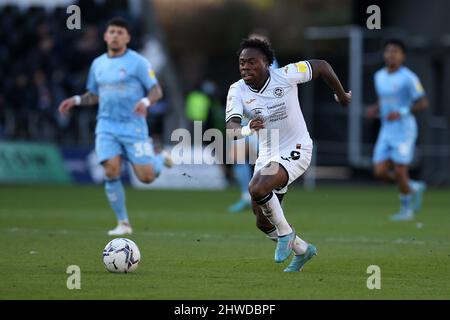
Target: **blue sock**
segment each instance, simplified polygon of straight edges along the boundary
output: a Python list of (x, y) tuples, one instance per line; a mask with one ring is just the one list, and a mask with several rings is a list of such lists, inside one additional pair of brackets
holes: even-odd
[(123, 186), (119, 176), (116, 178), (106, 178), (105, 185), (105, 189), (106, 195), (111, 207), (115, 213), (118, 221), (124, 220), (128, 221), (128, 217), (126, 208), (125, 203), (125, 194)]
[(401, 209), (404, 210), (410, 209), (410, 205), (412, 197), (412, 194), (400, 194), (399, 199), (400, 197)]
[(248, 186), (251, 179), (251, 169), (250, 165), (246, 164), (234, 164), (233, 167), (233, 173), (235, 178), (238, 182), (240, 186), (243, 200), (244, 199), (250, 199), (250, 196), (248, 192)]
[(164, 157), (160, 154), (156, 155), (151, 158), (151, 162), (154, 172), (156, 176), (159, 176), (164, 165), (164, 161), (165, 161)]

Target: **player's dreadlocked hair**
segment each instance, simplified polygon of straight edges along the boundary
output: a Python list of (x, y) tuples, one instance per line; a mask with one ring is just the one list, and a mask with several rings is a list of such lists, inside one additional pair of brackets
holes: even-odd
[(271, 46), (267, 41), (254, 38), (250, 38), (252, 39), (243, 39), (241, 43), (240, 44), (240, 48), (237, 53), (238, 55), (239, 56), (243, 50), (249, 48), (253, 48), (257, 49), (265, 55), (267, 59), (268, 63), (268, 65), (270, 65), (274, 62), (275, 55), (274, 51)]

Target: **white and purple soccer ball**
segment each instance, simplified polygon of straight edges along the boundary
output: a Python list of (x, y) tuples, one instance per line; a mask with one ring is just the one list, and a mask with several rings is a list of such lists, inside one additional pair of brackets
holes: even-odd
[(103, 262), (107, 270), (111, 272), (118, 273), (126, 273), (133, 272), (137, 268), (140, 261), (140, 252), (138, 247), (132, 240), (124, 238), (116, 238), (108, 243), (103, 251)]

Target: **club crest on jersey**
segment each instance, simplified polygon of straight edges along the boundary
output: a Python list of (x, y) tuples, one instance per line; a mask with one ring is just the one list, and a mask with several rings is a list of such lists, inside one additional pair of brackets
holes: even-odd
[(127, 73), (127, 70), (123, 68), (122, 67), (119, 71), (120, 76), (121, 78), (125, 78)]
[(273, 91), (274, 96), (277, 97), (282, 97), (284, 94), (284, 89), (280, 87), (276, 87)]

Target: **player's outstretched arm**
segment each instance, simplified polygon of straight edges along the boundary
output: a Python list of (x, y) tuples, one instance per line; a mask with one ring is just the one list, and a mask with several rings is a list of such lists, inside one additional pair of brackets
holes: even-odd
[(139, 115), (143, 117), (147, 117), (147, 109), (157, 102), (158, 101), (163, 97), (163, 94), (162, 89), (159, 84), (157, 84), (152, 87), (147, 96), (142, 99), (136, 104), (135, 108), (135, 112)]
[(365, 113), (365, 116), (370, 119), (377, 118), (375, 117), (379, 116), (380, 105), (378, 100), (377, 102), (368, 106)]
[(75, 106), (89, 106), (96, 105), (98, 102), (98, 96), (93, 93), (89, 92), (87, 92), (81, 96), (77, 95), (72, 97), (64, 100), (61, 102), (58, 108), (59, 112), (65, 115)]
[(323, 60), (308, 60), (312, 68), (312, 74), (313, 72), (312, 78), (316, 79), (321, 77), (325, 82), (333, 91), (335, 93), (335, 97), (336, 101), (340, 103), (341, 105), (346, 106), (350, 103), (351, 99), (351, 91), (345, 92), (341, 83), (331, 66), (327, 61)]
[(238, 138), (236, 139), (241, 139), (254, 133), (254, 132), (264, 128), (264, 120), (261, 118), (256, 118), (251, 120), (247, 126), (241, 126), (241, 119), (237, 117), (232, 117), (226, 124), (226, 129), (227, 137), (231, 139)]

